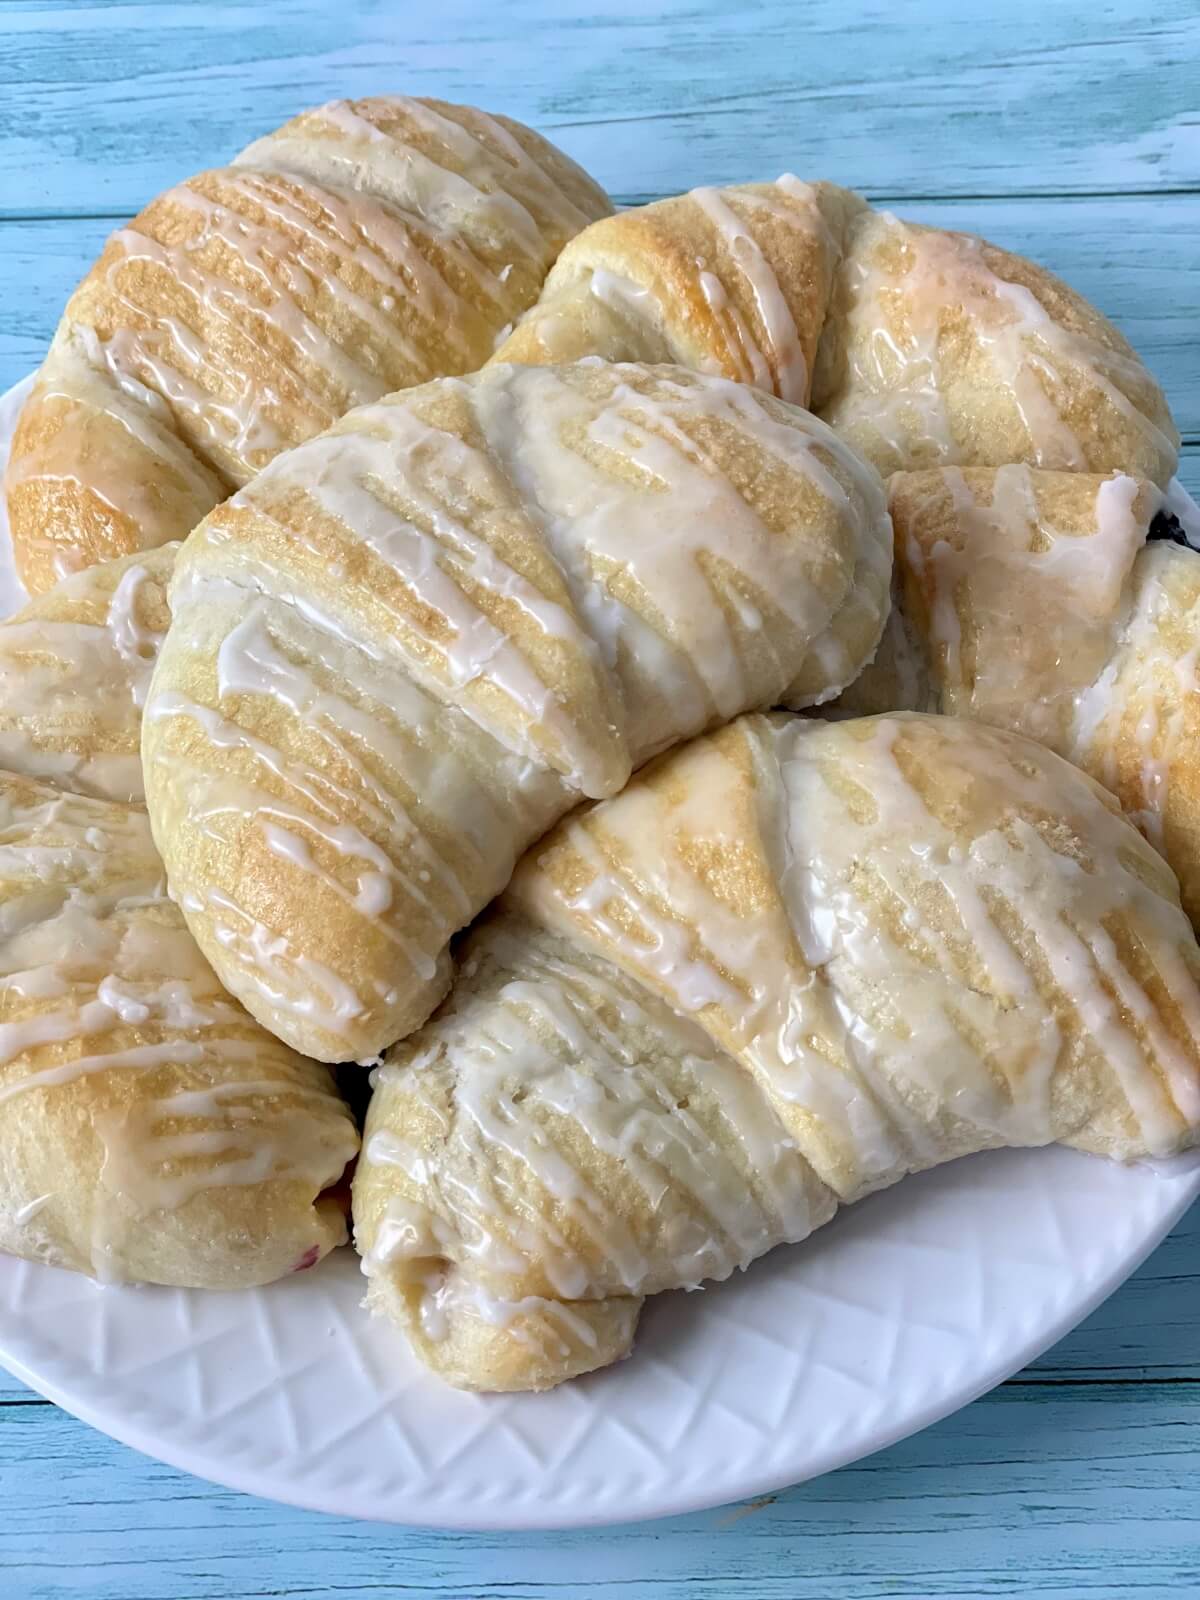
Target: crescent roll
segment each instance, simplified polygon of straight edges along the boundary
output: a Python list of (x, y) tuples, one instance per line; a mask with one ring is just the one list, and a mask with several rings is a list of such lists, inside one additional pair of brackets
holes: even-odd
[(876, 661), (842, 699), (846, 710), (926, 709), (975, 718), (1037, 738), (1103, 783), (1176, 870), (1188, 914), (1200, 922), (1200, 694), (1196, 670), (1200, 649), (1200, 553), (1188, 547), (1179, 524), (1154, 484), (1125, 475), (1055, 474), (1010, 465), (999, 469), (896, 474), (888, 485), (896, 538), (897, 605)]
[(183, 537), (206, 513), (281, 451), (321, 431), (351, 407), (440, 374), (475, 370), (491, 352), (497, 335), (534, 300), (550, 264), (570, 235), (611, 209), (603, 192), (557, 148), (515, 121), (439, 101), (383, 96), (317, 107), (251, 145), (226, 168), (199, 174), (153, 200), (132, 223), (118, 231), (72, 297), (16, 430), (6, 484), (17, 565), (31, 593), (49, 588), (64, 572)]
[(337, 1184), (358, 1146), (356, 1130), (327, 1070), (294, 1054), (264, 1031), (225, 994), (169, 898), (143, 810), (70, 794), (23, 777), (0, 773), (0, 1250), (112, 1281), (140, 1281), (204, 1288), (246, 1288), (311, 1266), (346, 1237), (343, 1208), (323, 1192)]
[(63, 581), (0, 624), (0, 769), (48, 780), (77, 794), (134, 803), (145, 800), (140, 751), (141, 713), (154, 663), (169, 620), (166, 589), (179, 546), (172, 544), (90, 568)]
[(523, 848), (582, 798), (615, 794), (635, 767), (672, 744), (755, 705), (820, 703), (851, 681), (875, 650), (888, 600), (891, 534), (878, 477), (811, 415), (746, 387), (673, 368), (586, 362), (555, 368), (496, 367), (468, 379), (443, 379), (354, 412), (325, 435), (280, 458), (198, 527), (181, 549), (170, 592), (172, 619), (152, 680), (142, 737), (147, 796), (156, 839), (190, 928), (227, 987), (277, 1036), (320, 1060), (367, 1059), (424, 1020), (449, 983), (448, 940), (502, 888)]
[(1101, 314), (1046, 270), (973, 236), (909, 224), (828, 183), (807, 184), (787, 174), (775, 183), (701, 190), (596, 221), (568, 244), (548, 276), (539, 300), (497, 350), (494, 360), (545, 363), (596, 354), (615, 360), (673, 361), (754, 384), (814, 410), (882, 472), (956, 464), (984, 467), (1022, 461), (1045, 469), (1134, 472), (1165, 486), (1175, 469), (1179, 440), (1163, 395), (1128, 343)]
[(897, 715), (837, 723), (750, 715), (652, 765), (621, 794), (567, 820), (525, 858), (504, 898), (466, 941), (460, 979), (442, 1010), (378, 1068), (352, 1195), (357, 1240), (369, 1278), (368, 1304), (403, 1327), (421, 1359), (453, 1385), (485, 1389), (544, 1388), (627, 1353), (643, 1296), (723, 1278), (779, 1244), (801, 1240), (844, 1205), (922, 1169), (986, 1148), (1061, 1144), (1121, 1160), (1175, 1152), (1200, 1140), (1200, 955), (1170, 870), (1098, 784), (1034, 742), (963, 719)]

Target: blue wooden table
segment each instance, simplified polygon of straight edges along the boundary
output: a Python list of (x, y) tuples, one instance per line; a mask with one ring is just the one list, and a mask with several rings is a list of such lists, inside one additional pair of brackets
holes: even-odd
[[(323, 98), (391, 90), (435, 94), (509, 112), (550, 133), (623, 201), (788, 171), (845, 182), (911, 216), (974, 229), (1048, 264), (1115, 317), (1164, 382), (1184, 437), (1183, 481), (1200, 491), (1200, 100), (1200, 27), (1194, 0), (1162, 0), (1152, 9), (1123, 0), (922, 0), (742, 0), (446, 0), (420, 5), (371, 0), (201, 0), (0, 0), (0, 388), (38, 363), (66, 296), (110, 229), (154, 192)], [(1194, 1213), (1110, 1303), (1023, 1374), (953, 1418), (859, 1465), (748, 1506), (601, 1533), (522, 1536), (431, 1534), (319, 1517), (222, 1491), (132, 1454), (0, 1376), (0, 1595), (14, 1599), (199, 1600), (350, 1595), (723, 1597), (852, 1600), (889, 1596), (1157, 1597), (1200, 1594), (1200, 1217)]]

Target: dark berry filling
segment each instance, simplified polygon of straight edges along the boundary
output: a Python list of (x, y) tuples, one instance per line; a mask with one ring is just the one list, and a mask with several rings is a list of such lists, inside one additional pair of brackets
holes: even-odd
[(1178, 517), (1169, 511), (1159, 510), (1151, 521), (1147, 536), (1148, 541), (1167, 541), (1187, 548), (1190, 542)]

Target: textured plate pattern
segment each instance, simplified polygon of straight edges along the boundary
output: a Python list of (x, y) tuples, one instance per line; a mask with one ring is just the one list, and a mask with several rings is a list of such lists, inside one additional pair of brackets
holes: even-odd
[(1200, 1187), (1196, 1175), (1164, 1176), (1054, 1150), (978, 1157), (917, 1178), (844, 1214), (805, 1246), (781, 1251), (726, 1285), (652, 1302), (632, 1361), (544, 1396), (478, 1397), (446, 1390), (417, 1365), (399, 1338), (359, 1310), (362, 1280), (348, 1251), (310, 1273), (261, 1290), (225, 1295), (146, 1288), (105, 1289), (75, 1275), (10, 1260), (0, 1261), (0, 1360), (44, 1393), (112, 1435), (181, 1467), (242, 1489), (348, 1515), (466, 1527), (538, 1527), (621, 1520), (697, 1508), (816, 1475), (911, 1432), (976, 1395), (1042, 1350), (1116, 1286), (1168, 1229)]
[[(981, 1393), (1057, 1339), (1128, 1275), (1200, 1192), (1200, 1174), (1192, 1162), (1167, 1170), (1123, 1169), (1057, 1149), (980, 1156), (914, 1179), (845, 1213), (805, 1245), (776, 1253), (733, 1281), (697, 1294), (664, 1296), (649, 1305), (633, 1360), (544, 1396), (477, 1397), (449, 1391), (423, 1372), (400, 1338), (359, 1310), (363, 1282), (350, 1251), (268, 1289), (221, 1295), (152, 1288), (102, 1288), (79, 1276), (0, 1257), (0, 1362), (50, 1398), (108, 1433), (173, 1465), (251, 1492), (348, 1515), (459, 1527), (548, 1527), (617, 1521), (700, 1508), (814, 1476), (908, 1434)], [(16, 604), (0, 522), (0, 610)], [(0, 456), (12, 425), (15, 391), (0, 401)]]

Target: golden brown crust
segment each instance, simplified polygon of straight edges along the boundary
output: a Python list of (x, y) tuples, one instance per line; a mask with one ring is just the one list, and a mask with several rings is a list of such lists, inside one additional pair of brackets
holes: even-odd
[(0, 773), (0, 892), (5, 933), (0, 941), (0, 1250), (116, 1281), (142, 1281), (206, 1288), (246, 1288), (310, 1266), (346, 1237), (342, 1210), (322, 1193), (337, 1182), (358, 1146), (354, 1126), (326, 1070), (289, 1052), (228, 999), (195, 946), (166, 890), (144, 812)]
[(1024, 732), (1080, 766), (1117, 795), (1127, 812), (1177, 872), (1188, 914), (1200, 921), (1200, 731), (1196, 671), (1200, 647), (1200, 552), (1171, 543), (1146, 541), (1163, 496), (1152, 483), (1121, 475), (1045, 472), (1009, 467), (896, 473), (887, 485), (896, 541), (897, 608), (879, 658), (839, 701), (844, 710), (933, 709)]
[(521, 850), (581, 796), (613, 793), (648, 756), (751, 705), (826, 698), (851, 680), (876, 642), (886, 601), (891, 535), (877, 478), (808, 414), (746, 387), (672, 368), (587, 363), (550, 369), (503, 366), (410, 390), (356, 413), (276, 463), (199, 526), (181, 553), (172, 589), (173, 622), (155, 674), (142, 741), (154, 832), (194, 934), (232, 992), (279, 1035), (320, 1060), (362, 1059), (419, 1025), (448, 984), (447, 940), (500, 890)]
[(370, 1276), (365, 1305), (403, 1330), (423, 1362), (445, 1382), (457, 1388), (487, 1392), (539, 1392), (626, 1358), (632, 1347), (643, 1300), (635, 1296), (610, 1296), (596, 1301), (575, 1301), (532, 1295), (515, 1304), (503, 1304), (479, 1295), (462, 1303), (449, 1302), (441, 1316), (429, 1317), (428, 1286), (383, 1269)]
[(701, 190), (621, 213), (593, 224), (569, 243), (550, 273), (538, 303), (497, 350), (492, 361), (543, 364), (601, 354), (608, 360), (673, 362), (737, 380), (748, 379), (797, 404), (808, 404), (812, 372), (849, 220), (863, 202), (830, 184), (801, 185), (797, 194), (767, 183), (721, 190)]
[(330, 103), (301, 113), (276, 131), (254, 142), (236, 158), (238, 165), (307, 172), (322, 178), (352, 173), (361, 186), (404, 210), (444, 227), (448, 224), (498, 272), (508, 266), (520, 274), (524, 265), (510, 260), (515, 227), (522, 226), (516, 208), (526, 212), (533, 226), (522, 229), (521, 240), (537, 254), (540, 281), (569, 238), (588, 222), (612, 211), (607, 195), (577, 163), (536, 131), (511, 118), (436, 99), (384, 95)]
[(1072, 757), (1115, 792), (1127, 812), (1163, 853), (1179, 877), (1183, 902), (1195, 925), (1200, 927), (1200, 684), (1197, 679), (1197, 660), (1200, 655), (1200, 553), (1172, 544), (1153, 544), (1138, 553), (1131, 576), (1128, 618), (1111, 663), (1107, 713)]
[[(544, 1387), (624, 1352), (626, 1340), (608, 1336), (602, 1312), (624, 1318), (638, 1297), (725, 1276), (783, 1241), (799, 1241), (845, 1204), (921, 1169), (985, 1148), (1058, 1142), (1123, 1160), (1190, 1147), (1200, 1139), (1200, 950), (1180, 908), (1174, 876), (1099, 785), (1036, 743), (964, 719), (897, 715), (838, 723), (748, 716), (651, 764), (616, 797), (569, 817), (525, 857), (505, 895), (466, 941), (460, 978), (441, 1010), (378, 1071), (353, 1188), (356, 1240), (372, 1285), (370, 1302), (410, 1332), (418, 1356), (449, 1381), (465, 1387)], [(535, 1341), (532, 1329), (577, 1315), (570, 1337)]]
[(167, 588), (179, 546), (173, 544), (88, 568), (33, 600), (0, 625), (0, 767), (14, 773), (51, 780), (72, 792), (104, 799), (140, 803), (145, 799), (140, 756), (141, 710), (157, 651), (169, 621)]
[(327, 1071), (285, 1049), (230, 1000), (203, 960), (167, 890), (141, 807), (110, 802), (141, 799), (140, 712), (155, 654), (169, 621), (166, 588), (178, 547), (166, 546), (92, 568), (64, 581), (0, 626), (0, 764), (0, 833), (0, 1249), (105, 1278), (216, 1288), (244, 1288), (311, 1266), (346, 1237), (343, 1209), (330, 1193), (357, 1147), (356, 1132)]
[(184, 536), (203, 515), (280, 451), (322, 430), (352, 406), (442, 373), (474, 370), (491, 351), (496, 333), (531, 302), (564, 239), (610, 208), (601, 191), (575, 165), (532, 132), (465, 107), (381, 97), (318, 108), (252, 146), (229, 168), (199, 174), (153, 200), (129, 226), (116, 232), (68, 305), (50, 353), (18, 426), (6, 482), (17, 564), (30, 591), (43, 591), (65, 571)]
[(1175, 467), (1179, 439), (1161, 391), (1121, 334), (1094, 308), (1044, 269), (972, 236), (912, 225), (871, 209), (845, 190), (784, 178), (775, 183), (698, 191), (597, 222), (570, 243), (548, 278), (540, 299), (497, 352), (496, 359), (543, 363), (594, 354), (618, 360), (670, 360), (754, 383), (812, 407), (882, 472), (947, 465), (990, 466), (1013, 462), (1073, 471), (1127, 470), (1165, 486)]
[(59, 332), (17, 423), (4, 483), (15, 558), (21, 580), (32, 595), (45, 593), (64, 577), (88, 567), (182, 538), (232, 487), (222, 475), (201, 461), (177, 434), (165, 409), (143, 404), (86, 360), (77, 337), (65, 328)]
[(1102, 314), (1045, 269), (971, 235), (908, 225), (887, 214), (865, 212), (856, 217), (826, 330), (814, 390), (814, 408), (884, 473), (933, 466), (996, 466), (1017, 461), (1048, 469), (1101, 472), (1117, 469), (1166, 484), (1175, 469), (1179, 439), (1163, 394), (1125, 339)]

